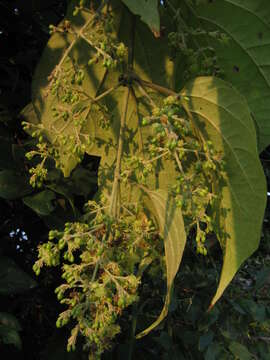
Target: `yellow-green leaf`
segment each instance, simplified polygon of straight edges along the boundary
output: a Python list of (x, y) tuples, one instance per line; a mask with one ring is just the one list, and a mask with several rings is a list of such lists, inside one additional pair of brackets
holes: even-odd
[[(105, 69), (101, 61), (88, 66), (88, 61), (95, 56), (96, 52), (94, 48), (81, 37), (64, 33), (56, 33), (50, 38), (35, 72), (32, 88), (33, 105), (39, 122), (43, 125), (47, 139), (52, 143), (56, 143), (60, 136), (72, 136), (78, 132), (79, 139), (86, 147), (85, 151), (90, 155), (101, 156), (101, 168), (107, 168), (112, 165), (115, 158), (119, 132), (121, 114), (125, 87), (119, 86), (119, 78), (132, 65), (134, 72), (144, 80), (151, 81), (153, 80), (163, 86), (174, 88), (175, 66), (168, 51), (168, 41), (166, 37), (156, 39), (146, 25), (140, 21), (132, 22), (132, 15), (120, 1), (113, 1), (114, 10), (112, 14), (116, 30), (112, 32), (113, 36), (128, 47), (132, 46), (134, 55), (132, 63), (128, 65), (126, 60), (118, 69)], [(62, 70), (71, 68), (72, 61), (85, 71), (85, 77), (80, 89), (93, 99), (111, 89), (116, 88), (97, 103), (108, 109), (108, 116), (109, 128), (102, 127), (99, 123), (101, 116), (100, 112), (90, 101), (86, 102), (81, 101), (71, 106), (64, 106), (73, 116), (76, 111), (81, 117), (86, 119), (86, 124), (81, 127), (76, 127), (72, 116), (67, 120), (53, 117), (53, 108), (58, 106), (59, 99), (51, 92), (50, 85), (52, 74), (59, 64)], [(140, 134), (140, 118), (150, 113), (145, 100), (134, 84), (132, 94), (129, 99), (126, 127), (131, 136), (127, 139), (124, 151), (129, 154), (142, 151), (143, 144), (137, 145)], [(81, 10), (78, 18), (71, 15), (77, 2), (73, 0), (69, 4), (66, 20), (70, 21), (71, 26), (80, 32), (85, 25), (84, 31), (95, 31), (95, 25), (89, 26), (94, 18), (94, 14)], [(64, 175), (68, 177), (79, 161), (69, 149), (69, 140), (66, 144), (62, 144), (59, 150)], [(92, 142), (88, 145), (86, 135), (90, 135)], [(68, 57), (63, 57), (68, 51)], [(34, 117), (33, 123), (37, 123)], [(134, 34), (134, 43), (132, 40)]]
[(269, 0), (220, 0), (218, 1), (206, 2), (198, 8), (198, 15), (203, 26), (210, 26), (210, 30), (214, 31), (218, 30), (230, 38), (230, 42), (221, 42), (214, 38), (209, 38), (210, 41), (217, 54), (219, 63), (227, 81), (231, 82), (246, 98), (257, 124), (258, 130), (258, 147), (261, 152), (270, 142), (270, 71), (269, 62), (270, 40), (270, 15)]
[(143, 21), (148, 25), (151, 30), (159, 35), (160, 29), (160, 21), (158, 9), (158, 0), (122, 0), (123, 2), (130, 10), (132, 12), (136, 15), (140, 16), (142, 21)]
[(266, 183), (262, 167), (258, 156), (255, 127), (245, 100), (232, 86), (222, 80), (212, 77), (199, 77), (187, 85), (181, 93), (183, 97), (183, 105), (194, 124), (200, 131), (204, 139), (212, 141), (215, 148), (224, 154), (225, 166), (225, 183), (222, 189), (218, 189), (222, 197), (220, 207), (217, 211), (217, 228), (223, 228), (223, 232), (220, 232), (220, 239), (225, 247), (223, 266), (219, 286), (211, 304), (212, 306), (219, 299), (241, 265), (258, 247), (266, 202)]
[(186, 242), (186, 236), (183, 218), (181, 210), (177, 208), (174, 199), (170, 197), (167, 191), (163, 190), (149, 191), (145, 189), (147, 195), (150, 200), (150, 204), (146, 202), (146, 204), (156, 219), (159, 229), (160, 234), (164, 241), (165, 255), (167, 274), (167, 292), (164, 306), (157, 320), (150, 326), (135, 337), (140, 338), (148, 334), (152, 330), (159, 325), (162, 320), (167, 316), (173, 289), (173, 285), (175, 277), (179, 268)]

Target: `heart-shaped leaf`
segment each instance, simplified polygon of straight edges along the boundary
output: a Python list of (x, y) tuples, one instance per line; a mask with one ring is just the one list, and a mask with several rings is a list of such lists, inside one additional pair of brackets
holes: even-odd
[[(128, 61), (124, 61), (120, 68), (108, 70), (102, 66), (102, 60), (89, 66), (88, 61), (95, 56), (96, 50), (82, 37), (65, 33), (55, 33), (49, 41), (35, 72), (32, 91), (34, 108), (40, 122), (44, 128), (46, 136), (51, 143), (59, 145), (60, 138), (64, 136), (67, 141), (61, 143), (60, 154), (64, 175), (68, 176), (78, 162), (71, 149), (69, 137), (77, 133), (79, 141), (85, 146), (85, 150), (89, 155), (102, 156), (101, 167), (111, 166), (115, 160), (125, 88), (119, 80), (128, 69), (132, 68), (133, 73), (148, 81), (154, 80), (163, 86), (174, 87), (175, 66), (168, 53), (166, 38), (155, 39), (151, 33), (142, 22), (138, 20), (135, 25), (132, 20), (133, 15), (118, 1), (114, 1), (115, 7), (113, 14), (116, 30), (110, 34), (131, 48), (133, 59)], [(71, 105), (65, 104), (66, 111), (73, 115), (66, 119), (55, 117), (56, 112), (52, 109), (59, 108), (58, 103), (59, 99), (53, 94), (50, 88), (51, 78), (54, 70), (58, 69), (68, 74), (60, 81), (66, 81), (69, 85), (71, 76), (70, 69), (73, 63), (85, 72), (85, 77), (79, 91), (89, 96), (86, 103), (84, 97)], [(140, 120), (145, 114), (149, 114), (150, 108), (145, 98), (134, 86), (132, 93), (129, 97), (128, 110), (126, 123), (127, 131), (130, 135), (126, 142), (125, 151), (131, 153), (142, 151), (143, 144), (134, 145), (140, 136)], [(81, 12), (79, 18), (71, 15), (76, 1), (72, 1), (68, 10), (68, 14), (66, 18), (77, 33), (84, 34), (95, 29), (94, 20), (94, 15), (85, 11)], [(109, 128), (100, 124), (101, 109), (108, 109), (108, 118)], [(85, 120), (85, 124), (81, 126), (75, 126), (74, 119), (79, 116)], [(75, 93), (78, 87), (74, 86)], [(35, 116), (32, 120), (36, 123)], [(106, 157), (106, 163), (102, 163)]]
[(259, 131), (258, 135), (259, 139), (258, 146), (260, 152), (270, 143), (270, 73), (269, 61), (270, 41), (270, 26), (269, 21), (270, 17), (269, 0), (221, 0), (206, 3), (198, 8), (197, 14), (204, 25), (211, 24), (211, 29), (221, 31), (232, 39), (227, 43), (222, 43), (214, 39), (209, 39), (217, 54), (219, 62), (227, 80), (231, 82), (246, 98), (249, 106), (256, 121)]
[[(212, 301), (212, 306), (219, 299), (241, 265), (257, 248), (260, 240), (261, 228), (266, 202), (266, 187), (264, 173), (258, 156), (256, 138), (256, 133), (253, 121), (250, 116), (249, 109), (243, 97), (231, 86), (222, 80), (212, 77), (200, 77), (189, 83), (181, 93), (183, 97), (183, 105), (195, 125), (199, 130), (205, 140), (211, 140), (216, 148), (224, 154), (225, 166), (225, 184), (222, 190), (222, 198), (219, 209), (216, 209), (217, 222), (217, 232), (219, 231), (220, 240), (224, 246), (224, 262), (218, 289)], [(222, 233), (218, 229), (224, 229)]]

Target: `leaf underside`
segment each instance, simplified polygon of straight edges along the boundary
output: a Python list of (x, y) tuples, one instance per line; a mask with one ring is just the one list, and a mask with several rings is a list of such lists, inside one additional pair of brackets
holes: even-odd
[(142, 18), (140, 19), (147, 24), (151, 30), (159, 35), (160, 29), (160, 20), (158, 10), (158, 0), (136, 0), (138, 1), (130, 0), (122, 0), (123, 3), (128, 7), (130, 11), (136, 15), (138, 15)]
[(222, 271), (218, 288), (211, 303), (212, 307), (221, 296), (241, 265), (258, 247), (266, 202), (266, 186), (264, 174), (257, 152), (256, 133), (255, 127), (245, 100), (232, 86), (220, 79), (211, 77), (203, 77), (192, 80), (180, 94), (184, 96), (183, 105), (195, 125), (199, 130), (205, 140), (211, 140), (215, 148), (224, 154), (225, 166), (225, 183), (222, 189), (221, 205), (215, 210), (217, 232), (221, 243), (225, 244), (225, 251)]
[(270, 64), (269, 60), (270, 44), (270, 13), (268, 0), (220, 0), (203, 5), (198, 8), (197, 14), (203, 25), (210, 26), (210, 30), (218, 30), (230, 37), (231, 39), (228, 44), (221, 43), (215, 39), (209, 39), (217, 54), (219, 63), (225, 74), (225, 78), (235, 86), (246, 98), (259, 130), (258, 137), (258, 148), (261, 152), (270, 142)]
[(157, 320), (150, 326), (135, 337), (140, 338), (146, 335), (160, 324), (161, 322), (167, 315), (172, 295), (174, 279), (179, 268), (186, 242), (186, 236), (183, 218), (181, 210), (177, 208), (174, 199), (167, 194), (169, 193), (164, 190), (157, 190), (155, 191), (146, 191), (146, 195), (150, 199), (150, 203), (146, 201), (146, 205), (151, 212), (155, 217), (159, 227), (159, 231), (164, 241), (165, 255), (167, 278), (167, 292), (164, 306)]

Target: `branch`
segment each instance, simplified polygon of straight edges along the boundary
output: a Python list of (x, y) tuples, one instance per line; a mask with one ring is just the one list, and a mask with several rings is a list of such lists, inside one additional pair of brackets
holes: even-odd
[(174, 96), (178, 96), (180, 95), (171, 89), (155, 84), (151, 82), (146, 81), (139, 78), (135, 78), (134, 80), (143, 86), (150, 88), (159, 92), (163, 94), (168, 96), (172, 95)]
[(50, 76), (52, 78), (49, 84), (50, 87), (54, 79), (58, 74), (61, 69), (61, 67), (66, 59), (68, 57), (76, 42), (80, 37), (82, 38), (84, 37), (83, 32), (87, 27), (93, 19), (93, 17), (90, 17), (83, 26), (80, 30), (80, 31), (75, 33), (75, 37), (70, 44), (64, 53), (60, 61), (56, 66), (52, 72)]
[(122, 113), (120, 127), (119, 135), (118, 148), (116, 161), (116, 165), (114, 174), (114, 178), (112, 190), (111, 201), (110, 205), (109, 214), (115, 217), (117, 213), (117, 202), (119, 190), (119, 186), (121, 169), (121, 160), (123, 151), (124, 137), (124, 133), (126, 122), (126, 118), (128, 105), (128, 101), (130, 92), (130, 88), (128, 87), (127, 86), (124, 96), (124, 100)]

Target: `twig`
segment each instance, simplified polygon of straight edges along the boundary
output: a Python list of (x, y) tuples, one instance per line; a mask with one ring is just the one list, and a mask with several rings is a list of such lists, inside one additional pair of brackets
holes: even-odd
[(172, 95), (175, 96), (179, 96), (179, 94), (174, 91), (173, 90), (159, 85), (154, 83), (143, 80), (139, 78), (135, 78), (134, 80), (143, 86), (150, 88), (168, 96)]
[(121, 119), (119, 135), (118, 148), (116, 161), (116, 165), (114, 174), (114, 178), (112, 190), (111, 200), (110, 205), (109, 214), (115, 217), (117, 212), (117, 202), (119, 185), (121, 169), (121, 162), (123, 149), (124, 139), (124, 133), (126, 122), (126, 118), (128, 105), (128, 101), (130, 92), (130, 88), (128, 87), (127, 87), (125, 92), (124, 97), (123, 109)]

